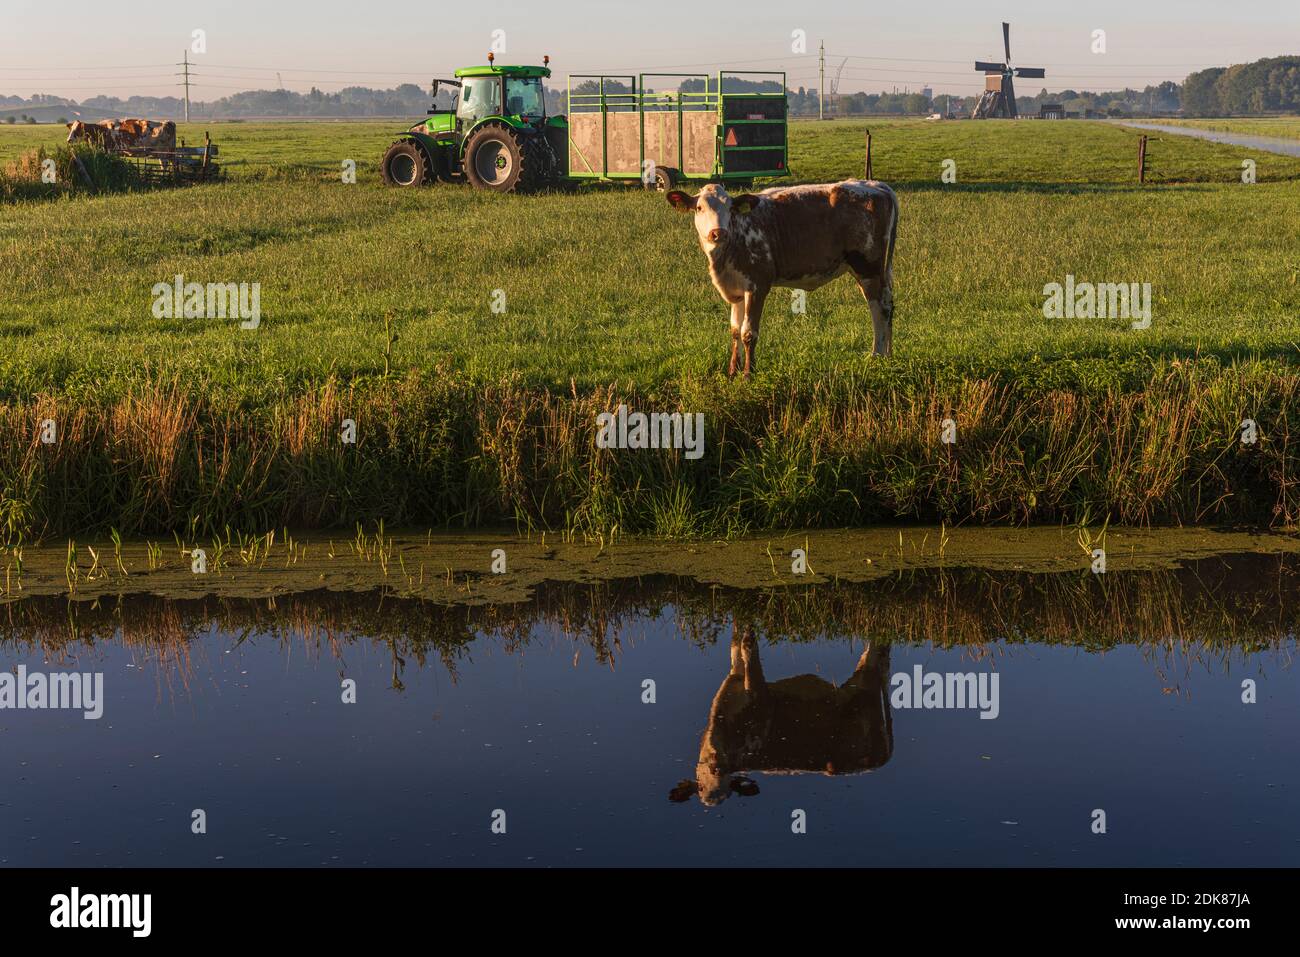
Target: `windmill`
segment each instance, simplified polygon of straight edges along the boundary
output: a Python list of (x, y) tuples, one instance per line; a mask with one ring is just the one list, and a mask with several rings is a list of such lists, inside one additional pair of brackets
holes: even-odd
[(1009, 23), (1003, 21), (1002, 26), (1004, 41), (1005, 61), (1001, 63), (976, 61), (974, 70), (985, 73), (986, 83), (985, 90), (978, 101), (972, 114), (973, 118), (1005, 117), (1014, 119), (1018, 116), (1013, 81), (1013, 77), (1024, 78), (1044, 78), (1046, 71), (1042, 68), (1012, 67), (1009, 43)]

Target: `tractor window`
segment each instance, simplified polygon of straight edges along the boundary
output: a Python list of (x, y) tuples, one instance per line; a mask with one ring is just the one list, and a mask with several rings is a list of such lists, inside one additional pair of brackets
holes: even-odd
[(500, 79), (496, 77), (469, 77), (463, 81), (462, 94), (457, 110), (457, 116), (464, 120), (474, 121), (489, 116), (499, 114), (501, 110), (501, 94)]
[(530, 78), (508, 78), (506, 84), (506, 106), (508, 114), (523, 116), (545, 116), (545, 105), (542, 81), (537, 77)]

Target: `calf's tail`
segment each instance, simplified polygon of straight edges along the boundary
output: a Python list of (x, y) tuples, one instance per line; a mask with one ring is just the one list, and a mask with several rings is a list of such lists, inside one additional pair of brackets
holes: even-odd
[(899, 206), (896, 194), (891, 189), (889, 193), (890, 201), (890, 224), (887, 241), (887, 246), (885, 258), (885, 280), (892, 285), (892, 262), (896, 240), (897, 229), (899, 214)]

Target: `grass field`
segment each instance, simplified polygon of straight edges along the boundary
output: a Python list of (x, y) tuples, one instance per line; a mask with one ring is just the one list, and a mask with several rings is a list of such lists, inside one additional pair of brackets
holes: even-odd
[[(567, 502), (504, 487), (541, 481), (527, 463), (476, 506), (456, 497), (393, 505), (389, 518), (478, 523), (512, 518), (697, 533), (778, 522), (849, 523), (898, 516), (1017, 521), (1108, 514), (1139, 520), (1278, 519), (1276, 482), (1292, 465), (1245, 480), (1256, 502), (1228, 480), (1225, 501), (1208, 510), (1201, 487), (1216, 429), (1251, 404), (1289, 408), (1300, 338), (1300, 159), (1258, 154), (1258, 184), (1240, 184), (1240, 149), (1191, 139), (1153, 143), (1146, 188), (1135, 185), (1136, 132), (1108, 123), (873, 122), (875, 175), (897, 187), (902, 202), (896, 269), (895, 356), (873, 359), (866, 303), (847, 278), (809, 295), (806, 315), (791, 315), (783, 291), (769, 299), (754, 383), (723, 384), (727, 313), (710, 284), (689, 223), (657, 195), (619, 186), (506, 198), (449, 186), (404, 193), (379, 186), (375, 162), (402, 123), (206, 124), (181, 130), (191, 143), (210, 129), (230, 178), (222, 185), (6, 205), (0, 212), (0, 411), (16, 428), (44, 404), (87, 415), (82, 473), (40, 478), (24, 428), (0, 433), (8, 528), (35, 534), (82, 524), (146, 529), (199, 517), (205, 524), (313, 521), (312, 510), (268, 471), (265, 501), (253, 504), (221, 485), (130, 510), (117, 499), (54, 487), (141, 470), (113, 428), (94, 425), (148, 397), (185, 396), (204, 439), (188, 452), (199, 486), (205, 441), (226, 442), (244, 423), (221, 426), (232, 411), (281, 423), (324, 388), (363, 395), (372, 415), (383, 402), (419, 409), (421, 435), (458, 434), (452, 445), (468, 456), (483, 453), (484, 423), (449, 426), (450, 409), (509, 393), (523, 408), (590, 402), (610, 388), (648, 402), (694, 402), (757, 445), (718, 458), (708, 476), (671, 480), (625, 508), (581, 498), (592, 483), (574, 477)], [(1002, 403), (989, 467), (1016, 470), (1016, 412), (1050, 395), (1133, 397), (1133, 422), (1143, 422), (1142, 397), (1172, 375), (1191, 391), (1165, 398), (1196, 419), (1215, 408), (1203, 460), (1179, 447), (1171, 504), (1126, 499), (1134, 490), (1086, 491), (1070, 479), (1047, 503), (1027, 480), (1016, 503), (958, 483), (960, 494), (831, 506), (800, 503), (800, 484), (832, 481), (807, 462), (788, 462), (764, 506), (706, 497), (731, 480), (756, 447), (791, 414), (862, 415), (865, 395), (922, 429), (925, 410), (990, 390)], [(153, 318), (151, 287), (180, 273), (190, 282), (260, 282), (262, 325), (251, 332), (228, 320)], [(1043, 286), (1079, 281), (1151, 283), (1151, 328), (1135, 331), (1126, 319), (1044, 319)], [(791, 165), (798, 182), (861, 176), (864, 122), (792, 123)], [(61, 127), (0, 127), (0, 166), (27, 149), (61, 140)], [(340, 523), (384, 513), (382, 506), (335, 501), (314, 519)], [(439, 458), (444, 483), (471, 481), (472, 467)], [(394, 459), (375, 456), (371, 468), (412, 468), (419, 442)], [(637, 466), (601, 494), (654, 476)], [(338, 174), (345, 159), (357, 161), (358, 183), (346, 186)], [(274, 455), (248, 428), (248, 456)], [(945, 159), (956, 162), (957, 183), (940, 182)], [(505, 293), (505, 314), (491, 311), (496, 289)], [(711, 516), (682, 527), (688, 510)], [(388, 349), (385, 314), (399, 337)], [(840, 488), (859, 480), (834, 470)], [(564, 447), (580, 455), (582, 433)]]
[[(441, 360), (482, 381), (517, 372), (532, 385), (594, 387), (616, 381), (648, 386), (717, 371), (727, 345), (725, 309), (711, 288), (689, 224), (659, 197), (623, 187), (504, 198), (449, 187), (404, 194), (377, 185), (373, 163), (391, 137), (392, 124), (227, 125), (213, 130), (232, 180), (216, 187), (10, 207), (0, 228), (0, 388), (8, 399), (75, 387), (80, 379), (110, 392), (131, 381), (178, 373), (252, 395), (381, 371), (385, 342), (382, 317), (391, 312), (400, 337), (391, 354), (394, 369), (426, 369)], [(947, 363), (987, 370), (1062, 359), (1120, 373), (1115, 357), (1185, 354), (1291, 356), (1300, 337), (1300, 264), (1289, 244), (1300, 203), (1300, 160), (1280, 156), (1261, 161), (1257, 186), (1241, 186), (1236, 150), (1198, 141), (1166, 145), (1151, 159), (1155, 178), (1192, 182), (1142, 190), (1133, 185), (1135, 134), (1107, 124), (932, 124), (916, 121), (875, 125), (875, 173), (904, 192), (898, 251), (897, 365)], [(769, 301), (761, 367), (789, 378), (882, 365), (870, 358), (870, 324), (860, 294), (847, 278), (812, 294), (804, 316), (783, 315), (784, 292)], [(260, 282), (263, 326), (250, 334), (228, 321), (153, 319), (151, 287), (179, 273), (196, 282)], [(1069, 274), (1079, 280), (1152, 283), (1153, 327), (1136, 334), (1125, 321), (1044, 319), (1042, 287)], [(802, 180), (830, 180), (860, 173), (862, 123), (794, 124), (791, 163)], [(0, 149), (37, 137), (38, 128), (0, 129)], [(358, 161), (359, 183), (345, 186), (336, 172), (346, 157)], [(959, 183), (940, 184), (941, 163), (954, 159)], [(506, 314), (490, 311), (497, 288), (506, 294)]]

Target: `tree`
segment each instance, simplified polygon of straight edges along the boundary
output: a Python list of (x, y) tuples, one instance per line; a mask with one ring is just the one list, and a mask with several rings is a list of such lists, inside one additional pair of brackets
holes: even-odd
[(1220, 77), (1226, 72), (1225, 68), (1212, 68), (1192, 73), (1186, 77), (1182, 86), (1181, 102), (1184, 112), (1191, 114), (1208, 115), (1222, 112), (1216, 85)]

